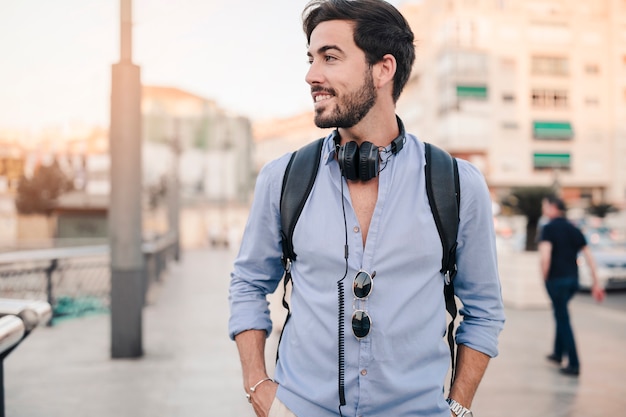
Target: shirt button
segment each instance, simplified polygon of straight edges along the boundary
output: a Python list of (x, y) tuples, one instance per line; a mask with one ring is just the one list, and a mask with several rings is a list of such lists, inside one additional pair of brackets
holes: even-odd
[(353, 229), (354, 233), (358, 233), (359, 231), (360, 230), (358, 226), (355, 226)]
[(366, 376), (367, 375), (367, 371), (368, 370), (364, 369), (360, 372), (362, 376)]

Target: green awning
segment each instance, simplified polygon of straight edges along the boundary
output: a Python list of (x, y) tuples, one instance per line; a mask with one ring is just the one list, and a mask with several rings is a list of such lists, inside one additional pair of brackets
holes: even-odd
[(487, 86), (476, 86), (460, 85), (456, 85), (456, 93), (457, 97), (462, 98), (487, 99)]
[(559, 122), (535, 121), (533, 124), (533, 137), (537, 139), (552, 140), (567, 140), (573, 138), (573, 130), (571, 124), (568, 122)]
[(534, 153), (533, 159), (533, 163), (535, 168), (570, 168), (571, 161), (571, 157), (569, 153)]

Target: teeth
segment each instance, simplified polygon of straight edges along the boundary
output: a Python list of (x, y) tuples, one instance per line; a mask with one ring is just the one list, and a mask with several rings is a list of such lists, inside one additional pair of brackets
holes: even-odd
[(324, 100), (329, 99), (333, 96), (330, 95), (319, 95), (315, 97), (315, 102), (319, 102)]

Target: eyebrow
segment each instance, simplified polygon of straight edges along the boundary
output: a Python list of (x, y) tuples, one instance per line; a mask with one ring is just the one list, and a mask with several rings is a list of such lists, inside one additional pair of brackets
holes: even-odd
[[(316, 54), (320, 55), (330, 50), (336, 50), (341, 53), (346, 54), (344, 52), (339, 46), (335, 45), (326, 45), (317, 49)], [(307, 50), (307, 56), (312, 56), (311, 52)]]

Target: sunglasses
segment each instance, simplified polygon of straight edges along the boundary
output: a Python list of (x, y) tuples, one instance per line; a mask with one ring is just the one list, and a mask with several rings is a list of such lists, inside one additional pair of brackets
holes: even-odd
[(369, 334), (372, 323), (371, 319), (366, 310), (357, 307), (357, 304), (361, 301), (363, 301), (371, 294), (373, 286), (373, 277), (375, 276), (375, 272), (371, 275), (367, 272), (360, 270), (356, 275), (353, 281), (353, 292), (355, 299), (353, 306), (354, 310), (352, 317), (352, 329), (354, 336), (358, 339), (364, 338)]

